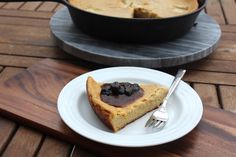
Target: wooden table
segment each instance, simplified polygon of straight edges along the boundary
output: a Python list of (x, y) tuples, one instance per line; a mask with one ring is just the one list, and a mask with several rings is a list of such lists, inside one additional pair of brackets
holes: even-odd
[[(75, 61), (74, 58), (68, 55), (57, 48), (50, 37), (49, 20), (53, 13), (62, 6), (53, 2), (28, 2), (24, 3), (0, 3), (0, 80), (1, 82), (18, 73), (22, 70), (45, 58), (51, 58), (56, 60)], [(199, 94), (204, 104), (232, 112), (236, 112), (236, 23), (236, 4), (235, 0), (208, 0), (206, 11), (209, 15), (213, 16), (221, 25), (223, 33), (218, 49), (212, 54), (203, 60), (190, 64), (184, 66), (188, 68), (188, 75), (184, 78)], [(55, 137), (50, 136), (37, 130), (11, 120), (9, 118), (0, 116), (0, 156), (22, 156), (26, 157), (35, 156), (54, 156), (58, 157), (63, 156), (68, 156), (72, 149), (72, 145)], [(78, 147), (75, 152), (74, 156), (98, 156)], [(86, 68), (96, 68), (99, 66), (80, 60), (75, 60), (80, 65)], [(170, 153), (165, 156), (181, 156), (181, 154), (174, 154)], [(176, 69), (168, 69), (165, 71), (170, 72)]]

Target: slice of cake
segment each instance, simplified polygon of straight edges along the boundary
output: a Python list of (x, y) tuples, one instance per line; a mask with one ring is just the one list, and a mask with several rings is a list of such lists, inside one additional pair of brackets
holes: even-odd
[(88, 98), (90, 104), (93, 109), (97, 115), (102, 121), (103, 123), (115, 132), (126, 126), (128, 124), (139, 118), (148, 112), (152, 110), (157, 108), (162, 102), (167, 93), (167, 88), (161, 86), (156, 84), (132, 84), (127, 82), (123, 82), (117, 83), (119, 82), (109, 83), (97, 83), (92, 77), (88, 77), (86, 85)]

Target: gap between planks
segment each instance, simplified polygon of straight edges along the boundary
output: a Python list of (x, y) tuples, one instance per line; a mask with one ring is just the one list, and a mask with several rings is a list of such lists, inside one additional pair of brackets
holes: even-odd
[(0, 24), (16, 25), (28, 26), (43, 27), (49, 27), (49, 21), (50, 20), (46, 19), (30, 18), (18, 17), (1, 16), (0, 17)]
[(236, 4), (235, 0), (221, 0), (222, 8), (223, 8), (226, 20), (227, 25), (228, 24), (232, 24), (235, 25), (236, 23)]
[(207, 9), (207, 14), (208, 14), (214, 18), (217, 22), (221, 24), (225, 24), (226, 23), (225, 20), (222, 8), (221, 7), (220, 1), (218, 0), (208, 0), (207, 2), (206, 11)]
[(68, 54), (64, 52), (60, 49), (56, 47), (38, 46), (29, 45), (19, 44), (10, 44), (0, 43), (0, 47), (1, 47), (0, 51), (0, 55), (12, 55), (30, 57), (52, 58), (59, 59), (75, 59), (75, 58)]
[(53, 12), (56, 7), (57, 7), (58, 3), (54, 2), (44, 2), (41, 4), (40, 5), (37, 9), (37, 11), (48, 12)]
[(219, 91), (221, 98), (221, 99), (223, 105), (223, 109), (229, 111), (236, 113), (236, 86), (228, 86), (220, 85), (219, 87)]
[(53, 14), (52, 12), (40, 12), (34, 11), (18, 10), (14, 10), (0, 9), (0, 16), (4, 16), (19, 17), (35, 18), (47, 19), (49, 20)]
[(46, 137), (43, 142), (40, 149), (39, 150), (37, 154), (37, 157), (46, 157), (44, 156), (52, 157), (50, 156), (57, 157), (65, 157), (69, 156), (71, 149), (71, 145), (65, 142), (46, 136)]
[[(1, 156), (14, 135), (17, 129), (17, 124), (14, 122), (0, 117), (0, 140), (0, 156)], [(11, 68), (7, 67), (3, 69), (3, 70), (0, 74), (0, 83), (1, 83), (10, 77), (17, 74), (18, 73), (23, 69), (19, 68)]]
[(0, 156), (2, 155), (6, 148), (9, 143), (14, 135), (17, 129), (17, 124), (14, 122), (9, 120), (2, 117), (0, 117), (0, 140), (1, 138), (0, 143)]
[(209, 84), (193, 83), (193, 87), (199, 95), (204, 105), (208, 105), (218, 108), (220, 108), (220, 105), (218, 99), (216, 87), (215, 85)]
[(202, 71), (194, 70), (188, 70), (185, 76), (184, 75), (184, 80), (188, 82), (199, 83), (209, 84), (222, 85), (227, 85), (236, 86), (236, 74), (223, 73), (215, 72)]
[(33, 11), (37, 10), (37, 8), (43, 3), (41, 2), (27, 2), (18, 9), (23, 10)]
[[(6, 119), (2, 119), (0, 116), (0, 124), (1, 128), (0, 133), (0, 137), (2, 137), (0, 143), (0, 155), (2, 151), (3, 156), (16, 156), (14, 155), (21, 156), (45, 156), (64, 157), (68, 156), (71, 146), (68, 144), (62, 141), (57, 140), (53, 138), (49, 137), (44, 138), (42, 134), (28, 128), (22, 126), (21, 125), (17, 131), (16, 126), (17, 125), (13, 122)], [(19, 73), (23, 70), (22, 68), (18, 68), (6, 67), (0, 75), (0, 82), (2, 82), (15, 75)]]
[(42, 46), (55, 46), (55, 44), (51, 36), (50, 29), (46, 27), (39, 27), (29, 26), (15, 25), (11, 25), (1, 24), (0, 27), (0, 34), (1, 34), (0, 38), (0, 42), (3, 43), (8, 43), (13, 44), (11, 43), (20, 44), (26, 44)]
[(7, 4), (4, 2), (0, 2), (0, 9), (5, 5)]
[(24, 3), (25, 2), (9, 2), (3, 6), (3, 9), (15, 9), (16, 10), (20, 8)]
[(41, 60), (42, 60), (42, 58), (26, 57), (20, 56), (4, 55), (0, 55), (0, 65), (5, 66), (21, 67), (28, 67), (32, 65)]
[(37, 149), (43, 137), (44, 136), (40, 133), (21, 126), (22, 127), (19, 127), (12, 139), (6, 148), (2, 155), (3, 157), (16, 156), (32, 157)]

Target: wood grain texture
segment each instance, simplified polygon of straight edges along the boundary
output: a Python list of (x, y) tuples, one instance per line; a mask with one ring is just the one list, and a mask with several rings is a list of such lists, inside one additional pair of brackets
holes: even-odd
[(221, 24), (225, 24), (225, 21), (223, 13), (220, 2), (220, 0), (208, 0), (207, 2), (206, 11), (207, 9), (207, 14), (208, 14), (214, 18), (215, 20)]
[(57, 11), (63, 8), (65, 6), (61, 4), (58, 4), (54, 11), (56, 12)]
[(204, 105), (209, 105), (215, 107), (220, 108), (219, 102), (218, 99), (216, 87), (213, 85), (207, 84), (203, 84), (195, 83), (194, 82), (193, 87), (199, 95)]
[(71, 148), (69, 144), (55, 139), (50, 137), (46, 137), (37, 155), (37, 157), (68, 157), (70, 152)]
[(68, 58), (72, 59), (72, 56), (69, 55), (56, 47), (38, 46), (27, 45), (21, 44), (10, 44), (0, 43), (0, 48), (1, 46), (0, 53), (0, 54), (15, 55), (25, 56), (34, 57), (44, 57), (53, 58), (68, 59)]
[(51, 38), (50, 33), (50, 29), (45, 27), (24, 26), (20, 25), (9, 25), (1, 24), (0, 27), (0, 35), (1, 33), (0, 39), (0, 43), (9, 43), (14, 44), (12, 43), (21, 44), (31, 45), (44, 46), (53, 46), (54, 44), (54, 43)]
[(24, 3), (25, 2), (10, 2), (3, 6), (4, 9), (16, 9), (16, 10), (21, 7)]
[(0, 136), (0, 157), (8, 143), (11, 139), (11, 136), (12, 138), (14, 132), (15, 132), (17, 126), (15, 122), (8, 120), (4, 118), (0, 117), (0, 129), (1, 127)]
[(20, 10), (26, 10), (33, 11), (37, 9), (41, 4), (43, 2), (27, 2), (23, 4), (20, 8)]
[(222, 38), (222, 42), (228, 42), (226, 43), (230, 42), (228, 43), (233, 43), (234, 40), (235, 42), (236, 37), (236, 33), (224, 32), (222, 35), (221, 40)]
[(236, 113), (236, 96), (235, 98), (236, 94), (236, 86), (220, 86), (219, 88), (222, 102), (224, 110), (230, 111)]
[(40, 27), (47, 27), (49, 26), (48, 21), (47, 19), (38, 19), (30, 18), (14, 17), (9, 17), (1, 16), (0, 19), (0, 24), (5, 24), (18, 25), (33, 26), (39, 27), (39, 23), (40, 25)]
[(187, 66), (188, 68), (196, 70), (212, 71), (217, 72), (225, 72), (227, 71), (229, 73), (236, 73), (236, 62), (234, 61), (222, 60), (224, 61), (220, 60), (215, 60), (203, 59), (205, 60), (201, 60), (188, 65)]
[(227, 32), (236, 33), (236, 25), (221, 25), (221, 28), (223, 32)]
[(0, 8), (1, 8), (7, 3), (4, 2), (0, 2)]
[[(122, 156), (127, 157), (131, 154), (138, 157), (147, 156), (145, 157), (162, 156), (160, 157), (169, 156), (212, 156), (216, 157), (227, 156), (234, 156), (236, 152), (236, 125), (234, 122), (236, 115), (232, 113), (206, 106), (204, 108), (204, 114), (202, 119), (198, 126), (190, 133), (182, 138), (173, 142), (164, 145), (144, 148), (128, 148), (114, 147), (94, 142), (80, 136), (69, 129), (61, 120), (56, 109), (56, 104), (57, 96), (63, 86), (74, 77), (89, 70), (67, 63), (59, 62), (61, 61), (44, 60), (44, 61), (13, 77), (4, 82), (0, 87), (0, 108), (3, 114), (20, 122), (29, 125), (54, 136), (61, 138), (73, 143), (77, 143), (79, 147), (84, 148), (99, 155), (107, 157), (110, 156), (118, 157)], [(32, 111), (37, 110), (37, 112), (28, 112), (28, 109)], [(15, 97), (15, 100), (10, 98)], [(17, 102), (18, 105), (13, 105)]]
[(228, 24), (236, 24), (236, 4), (235, 0), (221, 0), (223, 9), (224, 9), (225, 17), (226, 15), (226, 20)]
[(29, 129), (24, 127), (20, 127), (17, 131), (13, 138), (2, 155), (4, 157), (17, 156), (32, 157), (37, 149), (39, 145), (42, 138), (42, 134)]
[(48, 12), (43, 12), (29, 11), (19, 10), (15, 10), (1, 9), (0, 11), (0, 15), (3, 16), (19, 17), (38, 18), (49, 19), (53, 14), (54, 13)]
[(236, 44), (232, 43), (223, 43), (221, 42), (215, 52), (208, 56), (209, 59), (226, 60), (229, 61), (236, 61)]
[(207, 56), (215, 49), (219, 40), (221, 33), (219, 25), (210, 17), (203, 13), (199, 17), (197, 21), (197, 26), (192, 28), (186, 35), (181, 38), (177, 39), (173, 41), (163, 43), (147, 44), (127, 44), (115, 42), (110, 42), (97, 39), (87, 35), (76, 28), (72, 21), (68, 11), (66, 8), (64, 8), (55, 13), (50, 22), (50, 26), (52, 30), (52, 34), (56, 41), (57, 45), (65, 51), (79, 58), (96, 63), (103, 64), (111, 66), (126, 65), (149, 67), (153, 68), (162, 67), (167, 67), (179, 65), (197, 60)]
[(32, 65), (36, 62), (40, 61), (42, 59), (40, 58), (27, 57), (19, 56), (4, 55), (0, 55), (0, 65), (5, 66), (11, 66), (24, 67), (28, 67)]
[(5, 67), (7, 68), (3, 68), (5, 69), (1, 72), (0, 77), (0, 82), (4, 82), (5, 81), (9, 78), (19, 73), (24, 69), (22, 68), (9, 67)]
[(188, 82), (203, 83), (211, 84), (226, 85), (236, 85), (236, 78), (235, 80), (236, 74), (224, 73), (215, 72), (203, 71), (192, 70), (188, 70), (187, 74), (185, 75), (184, 80)]
[(89, 150), (85, 150), (77, 147), (80, 147), (78, 146), (77, 146), (74, 151), (73, 154), (73, 156), (71, 157), (99, 157), (97, 155), (90, 153), (89, 154)]
[[(9, 104), (9, 107), (17, 107), (10, 102), (3, 100), (0, 94), (0, 114), (16, 120), (14, 122), (0, 117), (0, 157), (11, 139), (17, 128), (16, 122), (36, 128), (59, 139), (60, 137), (66, 141), (79, 144), (74, 156), (83, 157), (91, 157), (100, 155), (106, 157), (134, 156), (141, 157), (152, 157), (156, 156), (161, 157), (165, 156), (172, 157), (189, 156), (194, 157), (205, 156), (220, 157), (224, 156), (228, 157), (235, 156), (236, 141), (235, 120), (235, 115), (206, 106), (203, 119), (197, 127), (188, 135), (176, 141), (161, 146), (138, 149), (121, 148), (113, 147), (93, 142), (75, 134), (60, 121), (53, 122), (56, 112), (45, 112), (49, 107), (44, 108), (37, 104), (48, 100), (45, 95), (37, 97), (35, 92), (33, 80), (31, 76), (31, 72), (27, 72), (27, 77), (18, 76), (14, 79), (11, 78), (9, 82), (11, 90), (4, 90), (14, 95), (23, 90), (18, 90), (14, 91), (16, 86), (20, 88), (25, 87), (20, 83), (29, 83), (25, 81), (20, 82), (26, 78), (30, 80), (30, 87), (27, 86), (28, 94), (21, 94), (15, 98), (20, 100), (25, 97), (23, 101), (14, 101), (15, 104), (19, 104), (40, 111), (31, 117), (26, 114), (18, 114), (18, 108), (6, 112), (9, 108), (2, 109), (2, 104)], [(191, 67), (190, 73), (186, 75), (185, 80), (190, 82), (201, 97), (204, 103), (214, 106), (219, 106), (215, 97), (215, 86), (219, 86), (219, 92), (220, 102), (225, 110), (235, 112), (235, 95), (236, 77), (234, 67), (236, 59), (236, 25), (228, 23), (234, 23), (235, 19), (235, 3), (231, 0), (223, 1), (228, 4), (223, 6), (223, 12), (219, 2), (220, 0), (208, 0), (207, 13), (212, 16), (220, 23), (223, 34), (218, 48), (204, 61), (203, 60)], [(38, 61), (39, 57), (46, 57), (63, 59), (67, 58), (61, 50), (55, 48), (55, 44), (48, 44), (49, 37), (45, 36), (39, 40), (39, 39), (27, 34), (28, 27), (24, 26), (43, 27), (48, 27), (48, 22), (54, 13), (51, 11), (35, 11), (39, 6), (35, 5), (39, 2), (27, 2), (18, 8), (14, 5), (12, 9), (0, 9), (0, 25), (4, 25), (0, 31), (0, 37), (5, 36), (0, 44), (0, 71), (4, 68), (2, 77), (0, 73), (0, 82), (4, 81), (21, 71), (21, 68), (4, 67), (6, 66), (21, 67), (28, 67)], [(43, 89), (49, 80), (59, 81), (58, 82), (62, 81), (61, 85), (66, 83), (71, 78), (87, 71), (93, 67), (99, 68), (98, 65), (92, 66), (90, 62), (83, 65), (89, 69), (83, 69), (80, 66), (74, 69), (66, 64), (62, 64), (56, 61), (56, 62), (45, 63), (42, 65), (50, 68), (35, 67), (45, 70), (51, 69), (42, 85)], [(50, 155), (63, 145), (62, 152), (59, 156), (64, 155), (65, 149), (63, 142), (47, 137), (39, 155)], [(53, 114), (52, 122), (46, 118), (46, 122), (40, 121), (35, 122), (30, 119), (35, 116), (39, 119), (40, 113), (49, 114)], [(18, 137), (22, 139), (36, 133), (30, 129), (24, 134), (28, 136)], [(14, 33), (4, 31), (10, 24), (17, 29), (13, 29)], [(29, 156), (37, 156), (37, 152), (39, 148), (34, 147)], [(55, 99), (56, 92), (53, 92), (48, 99), (50, 100)], [(53, 11), (59, 10), (63, 5), (58, 4)], [(23, 33), (19, 33), (23, 29), (19, 29), (16, 25), (22, 25), (24, 28)], [(59, 85), (46, 91), (59, 90)], [(26, 112), (29, 110), (19, 108), (19, 111)], [(35, 72), (33, 78), (42, 74)], [(52, 147), (52, 151), (50, 151), (52, 142), (56, 148)], [(39, 99), (39, 102), (28, 98), (33, 97), (33, 99)], [(3, 33), (8, 33), (12, 38), (8, 37)], [(7, 3), (0, 3), (1, 8)], [(78, 65), (82, 65), (81, 61), (77, 60)], [(93, 152), (97, 155), (92, 155), (87, 152)], [(28, 29), (31, 31), (36, 31), (39, 29)], [(36, 89), (40, 94), (44, 91)], [(8, 150), (17, 148), (11, 146)], [(26, 155), (22, 153), (13, 156)], [(0, 86), (0, 93), (4, 91)], [(29, 148), (24, 148), (23, 153)], [(225, 25), (225, 17), (228, 24)], [(27, 141), (27, 139), (20, 142), (23, 143)], [(46, 102), (45, 104), (56, 104)], [(11, 31), (13, 28), (5, 30)], [(37, 37), (37, 32), (33, 32)], [(45, 38), (47, 42), (42, 42)], [(55, 74), (51, 74), (56, 69)], [(17, 81), (12, 84), (12, 80)], [(41, 87), (41, 83), (36, 85)], [(172, 71), (169, 68), (167, 72)], [(48, 149), (48, 152), (42, 151)], [(16, 36), (17, 42), (14, 38)], [(30, 93), (32, 95), (27, 97)]]
[(37, 11), (41, 11), (52, 12), (56, 7), (58, 3), (54, 2), (43, 2), (39, 7), (37, 10)]

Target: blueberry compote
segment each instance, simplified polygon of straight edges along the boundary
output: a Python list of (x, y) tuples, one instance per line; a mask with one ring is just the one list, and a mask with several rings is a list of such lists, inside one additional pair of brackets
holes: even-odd
[(124, 107), (133, 102), (139, 98), (143, 96), (143, 90), (139, 85), (135, 83), (133, 84), (126, 82), (115, 82), (111, 83), (106, 83), (102, 85), (101, 90), (100, 96), (102, 101), (107, 103), (113, 106), (118, 107)]

